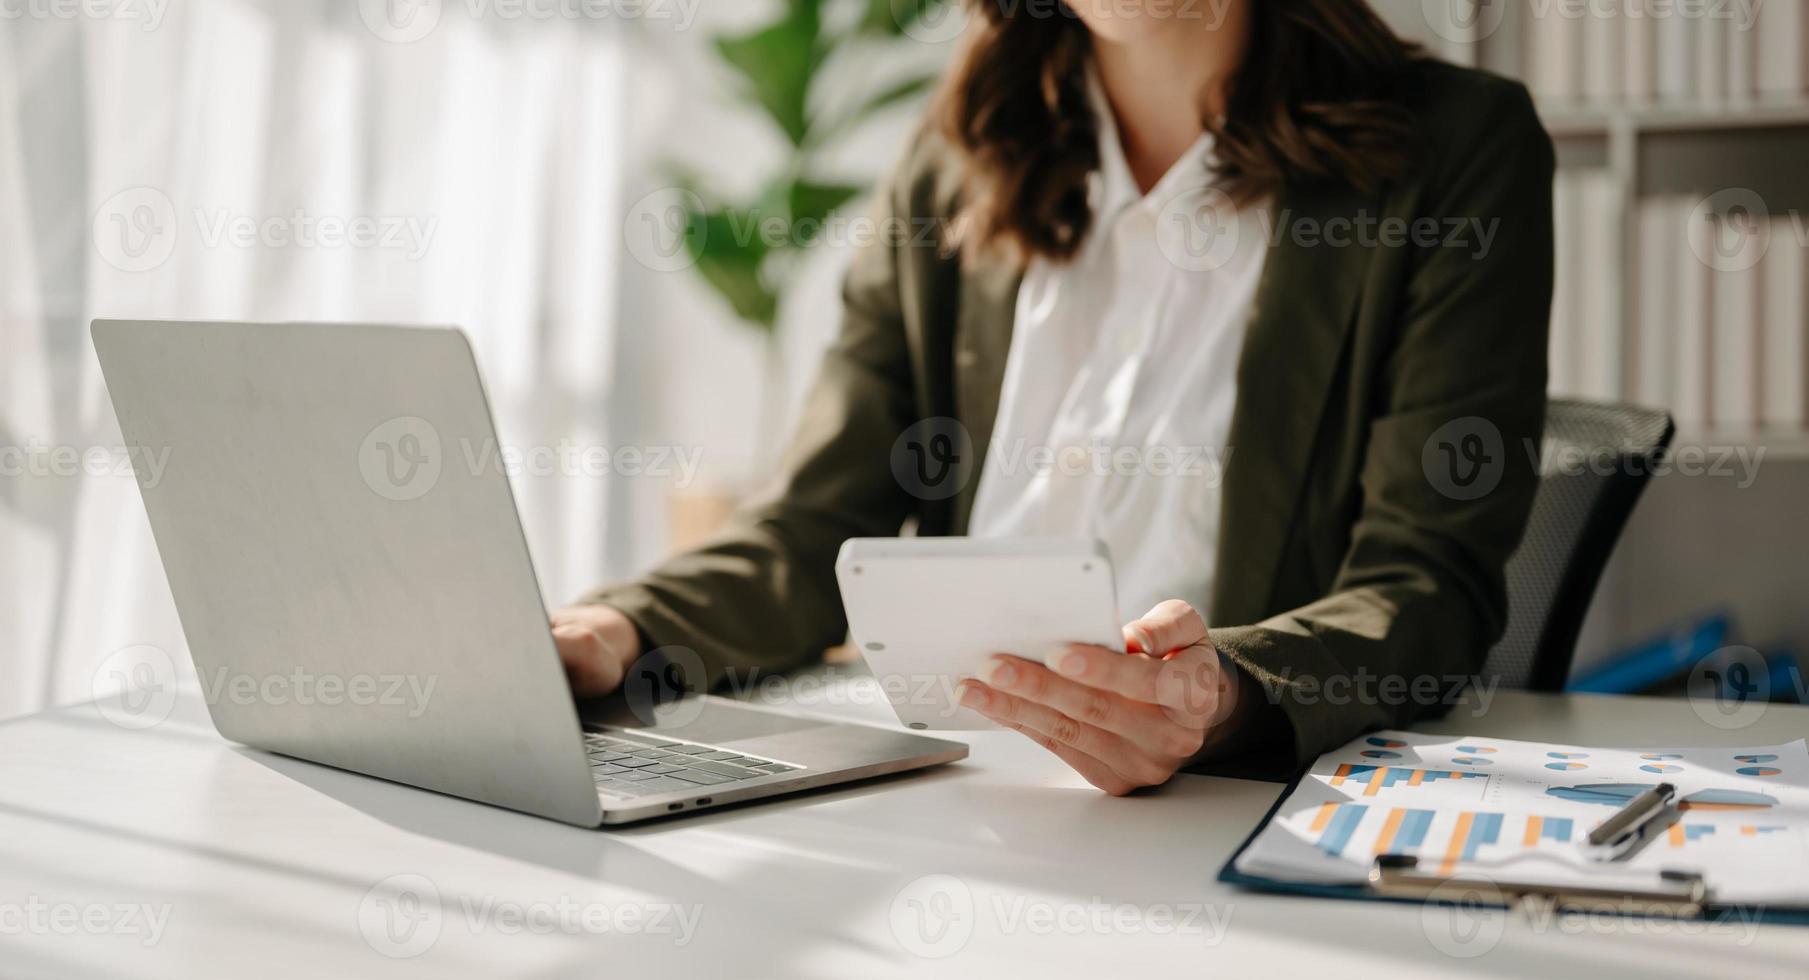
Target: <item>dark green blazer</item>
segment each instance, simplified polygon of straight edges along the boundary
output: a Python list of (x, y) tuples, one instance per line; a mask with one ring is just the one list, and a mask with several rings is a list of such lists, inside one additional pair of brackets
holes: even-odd
[[(1216, 583), (1207, 614), (1215, 643), (1280, 706), (1294, 738), (1289, 758), (1301, 762), (1369, 728), (1401, 725), (1442, 707), (1455, 681), (1476, 672), (1505, 625), (1504, 564), (1521, 536), (1534, 493), (1545, 399), (1548, 321), (1553, 276), (1552, 147), (1522, 86), (1484, 73), (1429, 62), (1414, 70), (1420, 144), (1416, 173), (1371, 196), (1329, 185), (1289, 186), (1276, 195), (1270, 252), (1237, 370), (1238, 388), (1224, 479)], [(587, 596), (625, 611), (653, 645), (690, 647), (718, 680), (728, 672), (793, 666), (844, 640), (846, 627), (832, 565), (846, 538), (895, 535), (912, 518), (921, 535), (963, 534), (997, 407), (1020, 277), (1017, 269), (946, 254), (957, 195), (954, 155), (926, 130), (879, 192), (875, 208), (888, 233), (858, 250), (846, 279), (844, 322), (808, 398), (775, 484), (717, 540), (632, 581)], [(938, 499), (894, 475), (894, 445), (915, 422), (956, 418), (972, 438), (961, 492)]]

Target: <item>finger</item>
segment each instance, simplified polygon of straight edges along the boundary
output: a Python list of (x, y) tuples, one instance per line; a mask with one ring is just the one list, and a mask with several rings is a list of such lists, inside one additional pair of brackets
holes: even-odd
[(1126, 655), (1105, 648), (1086, 645), (1072, 645), (1050, 657), (1049, 666), (1058, 675), (1115, 693), (1130, 700), (1159, 705), (1180, 721), (1209, 718), (1216, 709), (1222, 684), (1217, 653), (1196, 647), (1184, 650), (1164, 660), (1157, 660), (1140, 654)]
[(1184, 759), (1197, 752), (1204, 737), (1204, 724), (1191, 726), (1178, 721), (1156, 703), (1134, 700), (1080, 681), (1062, 677), (1045, 666), (1020, 658), (1003, 655), (991, 659), (978, 677), (991, 688), (1047, 706), (1076, 721), (1114, 733), (1159, 756)]
[(1123, 737), (1077, 721), (1050, 708), (991, 688), (980, 681), (968, 680), (963, 683), (961, 704), (1004, 724), (1020, 725), (1103, 762), (1120, 775), (1141, 785), (1163, 782), (1172, 770), (1164, 768)]
[(1161, 657), (1175, 650), (1186, 648), (1206, 640), (1208, 635), (1203, 617), (1189, 604), (1181, 600), (1171, 599), (1158, 604), (1143, 616), (1123, 628), (1127, 648), (1156, 657)]
[(552, 635), (570, 684), (575, 694), (581, 697), (599, 696), (614, 690), (622, 681), (622, 667), (614, 658), (607, 656), (601, 636), (594, 630), (578, 624), (554, 624), (552, 628)]

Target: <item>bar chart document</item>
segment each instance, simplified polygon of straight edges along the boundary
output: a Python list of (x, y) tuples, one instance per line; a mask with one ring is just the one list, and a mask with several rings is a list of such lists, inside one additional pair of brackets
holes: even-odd
[[(1809, 905), (1809, 885), (1800, 870), (1809, 866), (1809, 750), (1803, 740), (1780, 746), (1744, 748), (1608, 748), (1384, 732), (1363, 736), (1317, 760), (1234, 865), (1243, 874), (1302, 884), (1359, 884), (1378, 855), (1412, 854), (1423, 870), (1444, 876), (1489, 876), (1553, 884), (1648, 885), (1661, 869), (1703, 873), (1719, 902)], [(1589, 830), (1641, 793), (1664, 781), (1678, 787), (1676, 812), (1629, 859), (1608, 863), (1592, 861), (1582, 848)]]

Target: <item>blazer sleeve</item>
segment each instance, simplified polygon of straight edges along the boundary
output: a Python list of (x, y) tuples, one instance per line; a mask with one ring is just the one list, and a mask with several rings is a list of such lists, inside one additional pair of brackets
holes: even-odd
[[(1469, 111), (1485, 125), (1466, 127), (1474, 136), (1454, 142), (1420, 187), (1419, 216), (1481, 218), (1499, 228), (1491, 247), (1480, 258), (1467, 248), (1429, 247), (1411, 263), (1396, 336), (1361, 465), (1362, 505), (1341, 564), (1325, 597), (1254, 625), (1211, 630), (1214, 643), (1285, 717), (1295, 767), (1369, 729), (1400, 726), (1443, 709), (1450, 677), (1474, 675), (1505, 628), (1507, 604), (1504, 569), (1525, 528), (1538, 483), (1537, 461), (1525, 449), (1539, 444), (1544, 418), (1549, 319), (1553, 277), (1552, 145), (1522, 87), (1503, 85)], [(1458, 487), (1423, 460), (1442, 460), (1436, 438), (1475, 458), (1474, 446), (1495, 458), (1478, 483)]]
[(705, 668), (707, 686), (760, 669), (784, 669), (801, 663), (844, 640), (847, 628), (833, 569), (841, 543), (852, 537), (897, 535), (914, 501), (893, 476), (889, 456), (895, 439), (906, 427), (913, 402), (912, 361), (901, 316), (900, 251), (910, 245), (887, 233), (909, 212), (915, 166), (909, 156), (876, 192), (872, 215), (878, 232), (858, 244), (843, 286), (844, 315), (838, 336), (825, 355), (772, 484), (733, 517), (724, 533), (700, 548), (675, 557), (634, 581), (593, 591), (579, 601), (613, 606), (635, 622), (648, 649), (680, 647), (694, 652)]

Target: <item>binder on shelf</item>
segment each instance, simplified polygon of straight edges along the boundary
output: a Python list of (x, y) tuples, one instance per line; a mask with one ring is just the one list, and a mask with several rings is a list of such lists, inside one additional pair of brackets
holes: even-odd
[(1535, 96), (1558, 101), (1575, 101), (1581, 92), (1581, 36), (1577, 22), (1565, 16), (1554, 6), (1539, 14), (1532, 15), (1528, 26), (1525, 65), (1525, 81)]
[(1809, 93), (1809, 4), (1798, 0), (1790, 3), (1768, 3), (1759, 9), (1756, 33), (1757, 88), (1763, 95), (1801, 97)]
[(1578, 212), (1570, 217), (1577, 227), (1578, 241), (1576, 350), (1579, 392), (1587, 398), (1602, 401), (1618, 401), (1624, 396), (1619, 382), (1623, 360), (1621, 301), (1621, 263), (1622, 199), (1620, 186), (1612, 171), (1592, 170), (1579, 173)]
[(1671, 292), (1676, 283), (1676, 263), (1680, 257), (1676, 245), (1685, 216), (1677, 213), (1675, 198), (1660, 197), (1642, 201), (1638, 207), (1636, 252), (1637, 277), (1632, 296), (1633, 309), (1631, 320), (1635, 341), (1628, 389), (1633, 400), (1642, 405), (1668, 407), (1675, 403), (1677, 324), (1677, 307)]
[(1685, 17), (1680, 15), (1676, 18), (1688, 22), (1695, 46), (1696, 96), (1704, 102), (1715, 103), (1726, 101), (1729, 96), (1729, 57), (1730, 45), (1728, 20), (1715, 16)]
[(1626, 100), (1643, 103), (1652, 101), (1657, 96), (1658, 52), (1657, 19), (1648, 12), (1633, 9), (1618, 20), (1622, 36), (1622, 91)]
[(1582, 305), (1580, 300), (1581, 278), (1581, 202), (1580, 177), (1577, 173), (1560, 171), (1554, 183), (1555, 237), (1555, 277), (1549, 338), (1549, 389), (1555, 395), (1574, 396), (1582, 395)]
[(1655, 18), (1656, 50), (1656, 85), (1659, 99), (1672, 102), (1687, 102), (1697, 95), (1696, 45), (1692, 21), (1673, 12), (1670, 16)]
[(1581, 51), (1582, 55), (1581, 92), (1584, 98), (1594, 102), (1605, 103), (1619, 100), (1625, 90), (1623, 84), (1623, 18), (1619, 16), (1609, 17), (1592, 14), (1581, 19)]
[(1522, 4), (1507, 4), (1501, 11), (1501, 21), (1494, 31), (1480, 44), (1479, 63), (1485, 69), (1510, 77), (1523, 78), (1525, 70), (1524, 56), (1529, 42), (1528, 20), (1533, 16), (1530, 7)]
[(1764, 240), (1771, 237), (1770, 219), (1741, 212), (1718, 217), (1710, 229), (1717, 237), (1717, 255), (1739, 255), (1739, 260), (1726, 262), (1714, 271), (1711, 358), (1711, 419), (1720, 430), (1751, 431), (1759, 417), (1759, 354), (1761, 285), (1755, 250), (1764, 248)]
[(1713, 229), (1709, 222), (1695, 219), (1694, 204), (1685, 197), (1673, 206), (1681, 225), (1672, 245), (1676, 253), (1676, 316), (1677, 330), (1674, 366), (1674, 414), (1681, 429), (1701, 431), (1711, 423), (1709, 381), (1711, 366), (1711, 337), (1715, 278), (1709, 263), (1702, 258), (1713, 253)]
[(1809, 248), (1799, 239), (1795, 215), (1774, 215), (1771, 242), (1759, 276), (1763, 286), (1763, 365), (1761, 381), (1761, 422), (1766, 429), (1776, 431), (1802, 431), (1809, 422), (1809, 296)]
[(1757, 46), (1756, 25), (1739, 20), (1724, 21), (1724, 34), (1727, 39), (1727, 86), (1729, 99), (1736, 101), (1748, 101), (1757, 95)]

